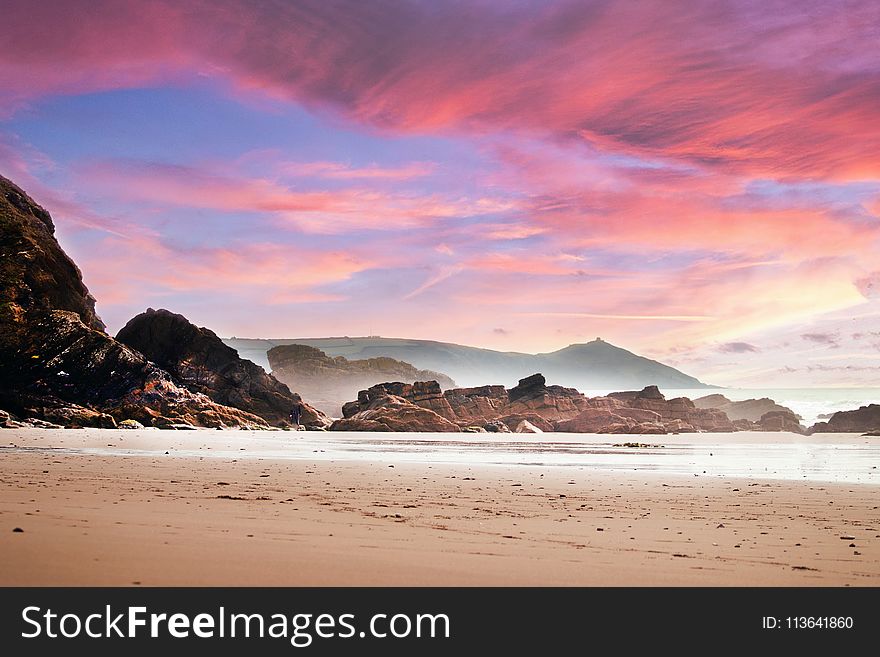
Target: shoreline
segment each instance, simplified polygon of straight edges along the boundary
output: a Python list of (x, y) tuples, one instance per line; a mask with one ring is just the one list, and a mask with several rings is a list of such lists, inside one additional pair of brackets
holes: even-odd
[(880, 485), (880, 437), (851, 434), (816, 434), (807, 437), (786, 432), (749, 432), (661, 435), (548, 433), (536, 434), (464, 434), (399, 432), (274, 432), (235, 430), (161, 431), (156, 429), (134, 430), (89, 429), (72, 430), (20, 429), (11, 431), (11, 439), (0, 445), (0, 455), (19, 448), (61, 451), (95, 458), (107, 456), (271, 460), (317, 460), (337, 462), (436, 464), (457, 465), (559, 467), (591, 471), (656, 473), (666, 476), (686, 475), (769, 480)]
[[(839, 484), (546, 467), (424, 462), (372, 462), (315, 457), (291, 459), (71, 453), (45, 430), (28, 430), (18, 437), (19, 448), (0, 450), (0, 585), (38, 585), (295, 585), (518, 585), (875, 586), (880, 584), (880, 515), (875, 484)], [(175, 440), (200, 442), (212, 449), (237, 437), (218, 432), (174, 432)], [(124, 431), (65, 430), (92, 444)], [(148, 431), (146, 436), (120, 436), (116, 443), (161, 438), (153, 447), (168, 446), (169, 432)]]

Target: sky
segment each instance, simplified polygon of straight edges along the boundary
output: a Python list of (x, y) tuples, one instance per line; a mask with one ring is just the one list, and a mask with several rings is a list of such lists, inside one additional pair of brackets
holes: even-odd
[(5, 1), (0, 34), (0, 170), (52, 212), (61, 244), (79, 265), (111, 333), (147, 307), (166, 307), (225, 337), (305, 337), (372, 335), (434, 339), (510, 351), (545, 352), (597, 337), (674, 366), (707, 382), (748, 387), (880, 386), (880, 4), (872, 0), (610, 1), (361, 1), (208, 0), (137, 2), (130, 0)]

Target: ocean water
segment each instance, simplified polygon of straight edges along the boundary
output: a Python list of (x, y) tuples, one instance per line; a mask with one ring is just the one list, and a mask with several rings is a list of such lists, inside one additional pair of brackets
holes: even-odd
[[(761, 389), (729, 388), (684, 390), (678, 389), (667, 389), (661, 390), (667, 398), (683, 397), (694, 399), (716, 393), (721, 394), (733, 401), (740, 401), (767, 397), (782, 405), (791, 409), (802, 418), (802, 424), (809, 426), (823, 419), (818, 416), (846, 410), (853, 410), (872, 403), (880, 404), (880, 387), (875, 388), (773, 388)], [(589, 396), (608, 394), (609, 390), (584, 391)]]
[[(164, 437), (160, 447), (156, 449), (156, 430), (125, 432), (118, 447), (56, 447), (46, 452), (132, 457), (255, 460), (359, 461), (381, 467), (397, 464), (449, 464), (467, 468), (496, 466), (563, 469), (574, 477), (589, 477), (591, 472), (606, 471), (653, 476), (678, 476), (712, 478), (737, 478), (880, 485), (880, 438), (845, 434), (817, 434), (808, 437), (787, 433), (740, 432), (729, 434), (689, 434), (658, 436), (571, 434), (410, 434), (404, 433), (199, 431)], [(7, 450), (36, 449), (24, 447), (1, 447), (0, 454)]]

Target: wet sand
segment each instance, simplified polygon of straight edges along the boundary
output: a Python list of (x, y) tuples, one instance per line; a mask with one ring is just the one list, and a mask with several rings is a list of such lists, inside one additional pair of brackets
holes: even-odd
[[(628, 471), (586, 467), (398, 460), (392, 449), (381, 461), (300, 449), (295, 458), (285, 458), (284, 445), (301, 438), (311, 448), (321, 436), (272, 433), (254, 438), (242, 432), (164, 432), (4, 430), (0, 437), (0, 585), (821, 585), (880, 585), (880, 489), (877, 485), (676, 474), (648, 469)], [(651, 437), (669, 443), (674, 437)]]

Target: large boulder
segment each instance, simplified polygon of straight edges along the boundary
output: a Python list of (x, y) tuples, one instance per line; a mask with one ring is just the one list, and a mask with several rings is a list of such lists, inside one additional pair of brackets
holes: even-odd
[(298, 344), (277, 345), (268, 351), (267, 356), (274, 376), (310, 400), (312, 405), (333, 416), (339, 416), (345, 402), (357, 396), (358, 392), (385, 381), (397, 381), (410, 384), (420, 381), (436, 381), (441, 388), (448, 389), (455, 387), (454, 381), (442, 373), (419, 369), (406, 362), (386, 357), (381, 357), (357, 360), (349, 360), (342, 356), (331, 357), (315, 347)]
[(456, 424), (432, 411), (417, 405), (404, 398), (389, 394), (374, 395), (363, 409), (352, 416), (334, 421), (330, 427), (330, 431), (376, 431), (399, 432), (460, 432), (461, 428)]
[(237, 351), (225, 345), (213, 331), (193, 325), (185, 316), (162, 309), (156, 310), (151, 308), (130, 320), (116, 335), (118, 341), (140, 352), (155, 364), (173, 375), (176, 381), (191, 391), (201, 393), (220, 404), (233, 407), (258, 416), (275, 426), (288, 426), (294, 408), (298, 403), (302, 408), (301, 424), (326, 426), (330, 423), (324, 414), (307, 405), (284, 384), (265, 372), (260, 366), (239, 357)]
[(868, 433), (880, 431), (880, 404), (870, 404), (851, 411), (841, 411), (834, 413), (828, 421), (815, 424), (811, 429), (811, 433), (822, 432)]

